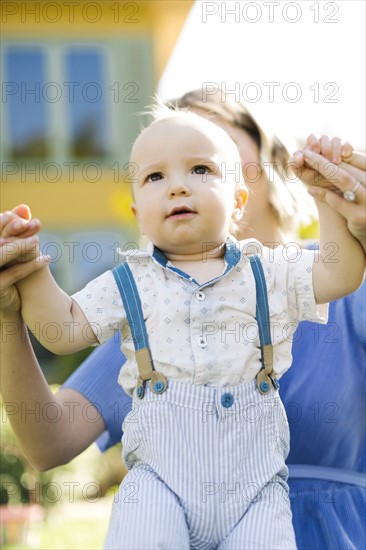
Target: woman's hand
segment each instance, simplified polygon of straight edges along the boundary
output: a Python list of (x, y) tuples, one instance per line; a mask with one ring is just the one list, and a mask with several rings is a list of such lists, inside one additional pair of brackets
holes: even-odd
[[(366, 253), (366, 154), (353, 151), (352, 146), (348, 143), (343, 144), (339, 138), (334, 138), (330, 140), (327, 136), (323, 136), (319, 139), (312, 135), (307, 138), (306, 146), (302, 151), (298, 151), (291, 157), (290, 161), (298, 171), (299, 176), (304, 183), (310, 186), (309, 193), (319, 201), (326, 203), (346, 219), (349, 230), (354, 237), (358, 239)], [(344, 193), (354, 191), (354, 201), (346, 200)]]
[(19, 295), (15, 286), (15, 283), (49, 264), (49, 258), (45, 257), (39, 255), (39, 240), (36, 234), (39, 230), (41, 226), (39, 220), (31, 220), (30, 209), (23, 204), (10, 211), (0, 214), (0, 310), (2, 318), (10, 316), (19, 311), (21, 306)]
[(27, 205), (22, 204), (16, 207), (11, 211), (7, 211), (0, 215), (0, 233), (1, 237), (27, 237), (35, 235), (41, 228), (41, 222), (36, 218), (32, 219), (30, 210)]

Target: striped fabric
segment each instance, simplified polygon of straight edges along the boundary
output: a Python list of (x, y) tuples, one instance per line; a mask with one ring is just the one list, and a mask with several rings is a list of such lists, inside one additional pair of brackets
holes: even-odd
[(219, 549), (290, 549), (296, 548), (288, 495), (286, 457), (288, 452), (289, 436), (288, 425), (278, 393), (273, 391), (266, 396), (259, 394), (254, 381), (242, 385), (223, 388), (197, 386), (170, 380), (167, 392), (157, 396), (148, 389), (142, 402), (134, 398), (132, 410), (126, 418), (123, 427), (123, 458), (129, 470), (116, 496), (109, 530), (105, 545), (105, 549), (153, 549), (157, 548), (210, 550)]

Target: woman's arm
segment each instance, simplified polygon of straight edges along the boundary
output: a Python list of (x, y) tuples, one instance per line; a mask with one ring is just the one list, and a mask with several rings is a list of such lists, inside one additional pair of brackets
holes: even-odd
[[(360, 185), (356, 194), (356, 201), (350, 202), (344, 198), (342, 193), (329, 189), (316, 189), (317, 195), (317, 199), (327, 204), (345, 218), (349, 231), (359, 240), (366, 254), (366, 155), (358, 152), (352, 153), (347, 162), (343, 161), (337, 166), (350, 176), (352, 184), (359, 181)], [(339, 187), (339, 191), (343, 190)]]
[[(309, 192), (314, 196), (319, 213), (320, 227), (320, 237), (319, 256), (313, 267), (313, 277), (314, 291), (317, 303), (323, 303), (335, 300), (353, 292), (360, 286), (363, 280), (365, 268), (365, 255), (360, 243), (349, 230), (346, 219), (334, 209), (329, 206), (326, 202), (319, 199), (319, 189), (313, 186)], [(320, 155), (305, 148), (303, 153), (307, 166), (314, 167), (324, 176), (329, 173), (329, 161)], [(355, 179), (343, 170), (338, 168), (336, 185), (342, 192), (353, 188)], [(320, 193), (327, 193), (326, 189), (321, 189)], [(333, 246), (333, 255), (328, 254)]]
[(29, 340), (26, 328), (19, 315), (11, 319), (11, 330), (5, 335), (6, 341), (2, 346), (1, 361), (1, 391), (5, 409), (19, 445), (33, 467), (40, 470), (46, 470), (67, 463), (82, 452), (99, 438), (98, 444), (103, 451), (120, 441), (122, 436), (122, 424), (131, 407), (131, 398), (122, 390), (117, 381), (120, 369), (125, 361), (118, 342), (113, 339), (95, 350), (70, 377), (54, 396), (51, 391), (40, 367)]
[[(98, 346), (64, 383), (63, 388), (70, 388), (82, 394), (100, 411), (106, 427), (105, 431), (97, 442), (99, 448), (103, 451), (121, 441), (122, 433), (122, 425), (126, 416), (132, 410), (132, 399), (124, 391), (118, 383), (118, 378), (120, 371), (126, 360), (121, 350), (121, 335), (120, 331), (102, 346)], [(131, 414), (131, 423), (137, 419)], [(89, 410), (85, 409), (85, 415)]]
[[(68, 462), (88, 447), (105, 429), (103, 418), (95, 407), (81, 394), (71, 389), (62, 389), (55, 395), (51, 392), (32, 349), (25, 326), (18, 312), (4, 318), (1, 327), (1, 391), (5, 409), (15, 435), (22, 450), (32, 465), (39, 470), (45, 470)], [(87, 406), (88, 414), (84, 414)]]
[[(360, 154), (354, 153), (352, 147), (348, 144), (344, 144), (337, 138), (330, 139), (326, 136), (322, 136), (319, 140), (312, 135), (307, 138), (306, 147), (301, 151), (297, 151), (290, 160), (295, 166), (299, 177), (310, 187), (309, 191), (315, 198), (320, 220), (320, 245), (319, 256), (314, 264), (313, 271), (314, 289), (316, 297), (318, 303), (335, 300), (356, 290), (362, 282), (365, 267), (364, 246), (363, 238), (365, 234), (365, 171), (361, 169)], [(354, 188), (357, 182), (358, 189), (355, 200), (351, 203), (344, 198), (343, 193)], [(353, 161), (353, 165), (342, 162), (342, 158)], [(353, 269), (348, 269), (351, 264)]]
[[(2, 237), (0, 243), (0, 292), (1, 350), (1, 390), (4, 406), (15, 434), (24, 453), (35, 467), (42, 470), (67, 462), (83, 450), (102, 433), (105, 427), (104, 422), (97, 410), (89, 413), (88, 418), (94, 418), (93, 422), (88, 421), (82, 411), (86, 404), (94, 408), (84, 396), (71, 389), (64, 389), (54, 396), (49, 387), (40, 368), (29, 340), (26, 328), (20, 316), (20, 300), (14, 283), (46, 265), (43, 259), (18, 263), (20, 254), (31, 254), (38, 242), (35, 234), (22, 239), (18, 238)], [(10, 234), (9, 220), (15, 218), (6, 213), (0, 216), (0, 228)], [(38, 229), (37, 222), (32, 230), (23, 234), (30, 234)], [(78, 405), (71, 405), (71, 401)]]
[[(41, 228), (38, 220), (27, 221), (30, 216), (29, 210), (22, 205), (9, 212), (0, 215), (0, 229), (3, 235), (0, 246), (0, 305), (2, 346), (1, 351), (1, 388), (4, 405), (14, 432), (24, 453), (35, 468), (45, 470), (66, 463), (83, 451), (100, 436), (98, 443), (102, 450), (120, 441), (122, 434), (121, 425), (131, 408), (131, 398), (124, 393), (117, 381), (119, 371), (125, 360), (120, 348), (119, 338), (115, 338), (93, 352), (54, 395), (50, 390), (33, 351), (25, 326), (19, 314), (20, 302), (14, 283), (43, 266), (33, 260), (7, 267), (19, 260), (20, 251), (24, 253), (32, 252), (37, 240), (34, 234)], [(10, 244), (5, 252), (3, 244)]]

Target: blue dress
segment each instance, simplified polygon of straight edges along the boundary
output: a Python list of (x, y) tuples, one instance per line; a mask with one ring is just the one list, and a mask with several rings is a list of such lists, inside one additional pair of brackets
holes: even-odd
[[(291, 437), (290, 453), (287, 461), (290, 466), (290, 495), (294, 526), (298, 548), (306, 550), (366, 549), (366, 436), (365, 394), (366, 338), (365, 282), (356, 293), (330, 304), (329, 322), (326, 326), (302, 321), (293, 338), (293, 366), (281, 379), (281, 395), (288, 415)], [(106, 430), (97, 442), (103, 451), (122, 439), (121, 424), (131, 406), (131, 400), (117, 383), (118, 373), (125, 360), (120, 350), (120, 340), (117, 336), (95, 351), (65, 383), (63, 387), (69, 387), (79, 392), (96, 405), (105, 420)]]
[[(288, 464), (321, 466), (320, 472), (316, 469), (308, 471), (307, 476), (320, 474), (320, 479), (297, 477), (296, 467), (292, 470), (289, 482), (294, 526), (299, 549), (366, 549), (366, 474), (366, 454), (365, 375), (365, 343), (366, 338), (365, 283), (357, 292), (330, 305), (328, 325), (318, 325), (306, 322), (300, 324), (294, 336), (293, 355), (293, 365), (281, 380), (281, 394), (288, 415), (291, 437)], [(343, 473), (348, 474), (343, 483), (334, 481)], [(298, 472), (306, 472), (305, 468), (297, 468)], [(332, 468), (342, 470), (332, 472)], [(321, 480), (322, 469), (325, 474)]]

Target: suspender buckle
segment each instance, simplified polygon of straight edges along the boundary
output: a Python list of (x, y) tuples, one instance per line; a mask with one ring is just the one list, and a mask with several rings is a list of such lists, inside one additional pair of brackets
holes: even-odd
[(152, 376), (153, 372), (153, 365), (150, 351), (151, 350), (147, 347), (135, 350), (135, 357), (137, 364), (139, 373), (139, 377), (143, 380), (150, 380)]

